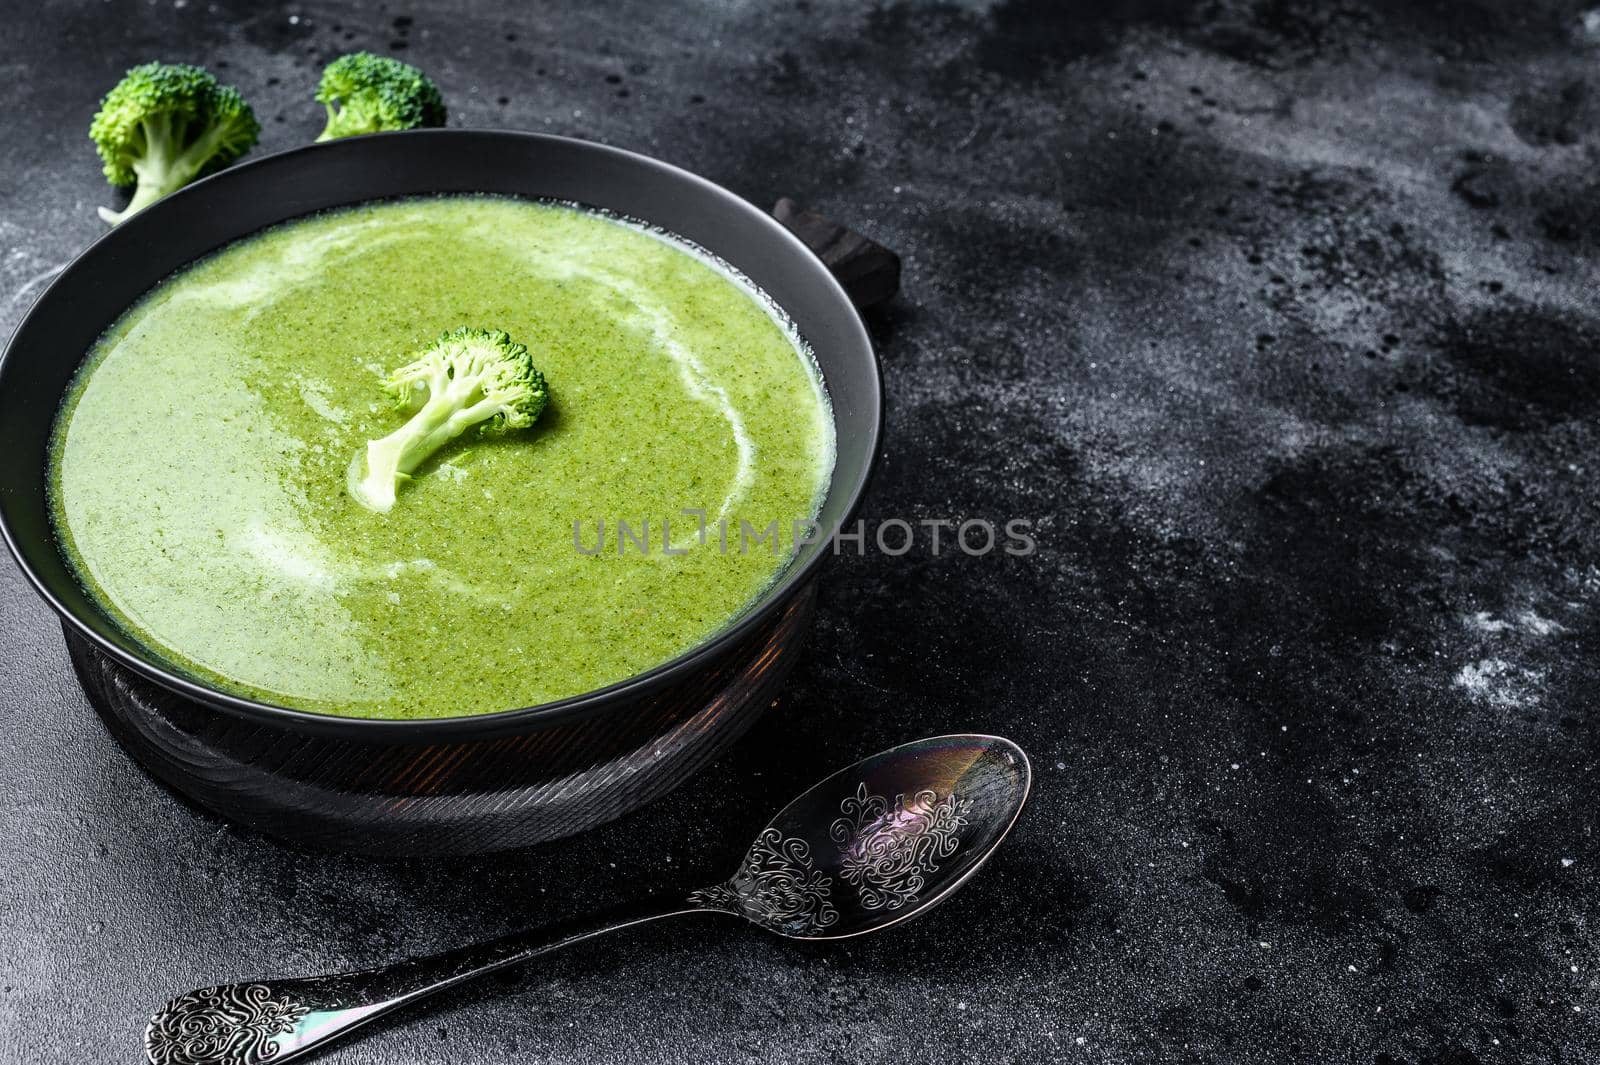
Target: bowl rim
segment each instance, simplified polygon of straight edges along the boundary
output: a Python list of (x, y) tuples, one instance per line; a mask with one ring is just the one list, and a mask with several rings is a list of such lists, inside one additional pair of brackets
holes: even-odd
[[(29, 584), (60, 618), (102, 653), (173, 692), (241, 718), (298, 732), (338, 735), (351, 740), (402, 742), (483, 738), (578, 721), (656, 693), (747, 638), (814, 576), (827, 554), (825, 541), (808, 557), (795, 558), (764, 591), (727, 625), (673, 658), (601, 688), (526, 707), (440, 718), (367, 718), (318, 713), (236, 695), (162, 665), (151, 650), (148, 658), (134, 654), (107, 640), (55, 594), (31, 564), (13, 528), (6, 502), (0, 499), (0, 536)], [(844, 498), (839, 525), (852, 521), (878, 463), (885, 415), (881, 365), (863, 320), (836, 276), (801, 239), (770, 214), (728, 189), (686, 169), (648, 155), (577, 137), (488, 128), (408, 130), (364, 135), (298, 146), (242, 162), (207, 176), (155, 202), (123, 225), (108, 229), (77, 253), (28, 305), (0, 354), (0, 386), (30, 321), (61, 286), (70, 286), (77, 267), (106, 241), (128, 238), (120, 230), (151, 223), (198, 190), (228, 183), (236, 174), (281, 165), (310, 153), (359, 151), (363, 143), (409, 138), (420, 141), (474, 138), (553, 144), (610, 157), (665, 179), (691, 184), (720, 202), (720, 209), (746, 216), (777, 240), (803, 253), (844, 313), (839, 323), (848, 344), (867, 352), (869, 395), (859, 397), (867, 414), (865, 460), (850, 484), (837, 483), (837, 466), (823, 499)], [(306, 215), (295, 213), (268, 225), (278, 225)], [(349, 201), (345, 207), (374, 201), (369, 197)], [(231, 238), (244, 239), (261, 228)], [(53, 397), (58, 411), (62, 396)]]

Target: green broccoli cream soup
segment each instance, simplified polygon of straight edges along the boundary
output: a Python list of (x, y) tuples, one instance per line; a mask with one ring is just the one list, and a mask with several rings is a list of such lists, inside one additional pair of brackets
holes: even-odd
[[(50, 484), (59, 540), (86, 587), (134, 637), (178, 669), (233, 693), (301, 709), (356, 717), (429, 718), (499, 711), (583, 693), (643, 672), (700, 643), (749, 606), (790, 560), (793, 521), (815, 516), (833, 469), (833, 420), (818, 374), (804, 346), (762, 295), (697, 249), (613, 218), (569, 207), (490, 197), (451, 196), (362, 206), (288, 223), (242, 241), (166, 280), (123, 316), (92, 350), (57, 419)], [(464, 328), (508, 333), (548, 383), (548, 403), (531, 424), (488, 435), (470, 427), (399, 480), (386, 513), (361, 504), (346, 485), (353, 455), (408, 423), (383, 381), (450, 332)], [(782, 542), (738, 547), (739, 522), (759, 530), (776, 519)], [(618, 519), (649, 530), (648, 550), (616, 538)]]

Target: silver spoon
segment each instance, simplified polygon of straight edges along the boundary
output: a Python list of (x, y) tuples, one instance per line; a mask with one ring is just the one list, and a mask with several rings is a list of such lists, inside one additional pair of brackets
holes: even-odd
[(393, 1010), (478, 977), (605, 933), (667, 917), (700, 914), (731, 914), (787, 938), (817, 940), (846, 938), (889, 927), (926, 911), (961, 886), (991, 854), (1013, 825), (1030, 791), (1031, 769), (1024, 751), (1003, 737), (951, 735), (915, 741), (867, 758), (819, 783), (793, 801), (762, 830), (731, 879), (681, 897), (658, 899), (576, 922), (511, 935), (481, 944), (372, 970), (319, 977), (238, 983), (200, 989), (178, 997), (153, 1016), (145, 1035), (146, 1058), (153, 1065), (252, 1065), (293, 1059)]

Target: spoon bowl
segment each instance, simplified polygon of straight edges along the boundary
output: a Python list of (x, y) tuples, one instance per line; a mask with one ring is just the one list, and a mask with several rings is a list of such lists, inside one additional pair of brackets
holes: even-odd
[(950, 735), (915, 741), (869, 757), (825, 779), (794, 800), (761, 831), (730, 879), (683, 896), (637, 902), (593, 918), (515, 934), (430, 957), (406, 960), (377, 969), (315, 977), (242, 982), (198, 989), (172, 1000), (153, 1017), (145, 1033), (146, 1059), (153, 1065), (255, 1065), (301, 1057), (359, 1026), (440, 991), (603, 934), (665, 918), (707, 914), (737, 916), (788, 939), (834, 940), (880, 930), (927, 911), (967, 881), (1008, 834), (1029, 795), (1032, 773), (1025, 752), (1007, 739), (981, 735)]
[(828, 777), (791, 802), (757, 837), (736, 874), (724, 883), (691, 894), (691, 902), (737, 914), (766, 929), (793, 939), (840, 939), (874, 931), (921, 914), (951, 894), (981, 866), (1011, 829), (1031, 790), (1031, 766), (1019, 746), (1001, 737), (964, 734), (921, 739), (877, 754)]

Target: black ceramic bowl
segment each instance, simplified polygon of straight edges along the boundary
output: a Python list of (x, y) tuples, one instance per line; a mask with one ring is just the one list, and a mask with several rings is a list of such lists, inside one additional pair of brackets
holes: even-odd
[(762, 598), (714, 637), (670, 662), (608, 688), (541, 706), (429, 721), (367, 720), (320, 715), (240, 698), (173, 671), (119, 628), (84, 591), (57, 550), (46, 500), (47, 447), (55, 412), (82, 358), (104, 329), (151, 287), (192, 261), (267, 226), (316, 211), (390, 197), (474, 191), (577, 202), (653, 223), (703, 246), (739, 269), (782, 306), (811, 345), (831, 397), (838, 438), (837, 465), (819, 518), (825, 527), (852, 514), (874, 463), (881, 424), (881, 382), (869, 339), (845, 289), (816, 254), (785, 226), (740, 198), (688, 172), (634, 153), (573, 139), (509, 132), (431, 130), (351, 138), (281, 153), (223, 171), (153, 205), (96, 241), (37, 299), (0, 360), (0, 529), (27, 577), (61, 617), (75, 665), (92, 700), (123, 745), (161, 780), (215, 811), (274, 833), (323, 845), (384, 853), (468, 852), (523, 845), (585, 829), (665, 792), (720, 751), (771, 698), (805, 631), (813, 578), (829, 549), (807, 545)]

